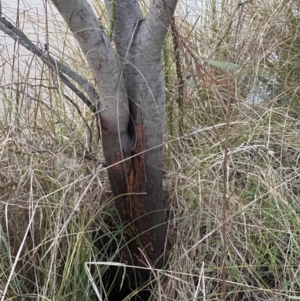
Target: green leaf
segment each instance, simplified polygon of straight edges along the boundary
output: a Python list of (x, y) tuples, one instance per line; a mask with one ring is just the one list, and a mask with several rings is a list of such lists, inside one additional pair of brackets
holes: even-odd
[(195, 87), (195, 82), (193, 77), (190, 77), (189, 81), (188, 79), (188, 84), (187, 85), (189, 89), (194, 89)]
[(207, 59), (207, 63), (208, 65), (220, 68), (229, 70), (233, 70), (236, 69), (240, 67), (238, 64), (233, 63), (224, 61), (208, 60)]

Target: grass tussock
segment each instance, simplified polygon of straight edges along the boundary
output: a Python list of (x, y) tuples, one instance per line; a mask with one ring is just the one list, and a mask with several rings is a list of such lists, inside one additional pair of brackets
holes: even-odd
[[(166, 126), (165, 163), (164, 181), (170, 218), (169, 225), (170, 254), (166, 271), (157, 274), (153, 281), (153, 300), (252, 300), (291, 300), (300, 298), (299, 250), (300, 246), (300, 180), (299, 173), (300, 139), (298, 76), (300, 69), (298, 54), (299, 6), (295, 1), (225, 1), (202, 1), (200, 6), (192, 5), (179, 7), (172, 29), (166, 40), (164, 54), (168, 122)], [(0, 296), (5, 293), (5, 300), (97, 300), (92, 280), (99, 281), (106, 269), (105, 265), (95, 264), (90, 269), (91, 275), (86, 270), (86, 262), (112, 262), (118, 255), (121, 234), (104, 166), (94, 117), (63, 84), (58, 85), (55, 76), (35, 57), (7, 38), (6, 49), (0, 55), (4, 62), (0, 80), (0, 244)], [(25, 9), (18, 26), (30, 24), (30, 28), (23, 27), (35, 40), (49, 34), (55, 55), (90, 79), (84, 58), (77, 47), (68, 48), (69, 43), (74, 43), (64, 27), (51, 25), (61, 22), (52, 9), (48, 8), (49, 29), (34, 10)], [(14, 18), (13, 12), (4, 5), (3, 12)], [(98, 5), (94, 9), (104, 18), (103, 8)], [(97, 281), (96, 286), (100, 294), (105, 295)]]

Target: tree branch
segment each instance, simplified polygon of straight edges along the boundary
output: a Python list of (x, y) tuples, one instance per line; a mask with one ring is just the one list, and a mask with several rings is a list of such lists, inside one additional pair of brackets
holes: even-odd
[(125, 140), (124, 131), (127, 127), (129, 119), (129, 115), (127, 94), (124, 85), (123, 78), (121, 74), (121, 67), (113, 48), (100, 23), (98, 17), (94, 12), (89, 4), (86, 0), (52, 0), (52, 2), (66, 22), (77, 41), (86, 58), (99, 90), (100, 105), (99, 109), (101, 117), (101, 122), (105, 123), (105, 128), (110, 131), (116, 133), (120, 133), (120, 141)]
[[(59, 76), (63, 83), (67, 86), (89, 107), (94, 113), (97, 111), (95, 105), (98, 99), (98, 95), (92, 85), (88, 81), (75, 71), (68, 66), (62, 63), (46, 53), (40, 48), (31, 42), (29, 38), (21, 31), (3, 17), (0, 17), (0, 30), (1, 30), (13, 39), (18, 39), (20, 44), (34, 54), (41, 58), (46, 65)], [(81, 86), (88, 95), (90, 100), (73, 84), (69, 80), (63, 73), (64, 73), (71, 78), (77, 83)]]
[[(132, 38), (136, 24), (138, 20), (143, 18), (143, 16), (139, 4), (138, 0), (105, 0), (105, 2), (110, 18), (113, 18), (114, 26), (114, 40), (116, 44), (119, 56), (125, 58), (129, 50), (128, 47)], [(115, 9), (112, 8), (115, 7)]]
[(146, 37), (144, 42), (147, 44), (147, 49), (152, 48), (156, 50), (156, 54), (160, 55), (165, 37), (167, 31), (172, 19), (178, 0), (157, 0), (152, 2), (148, 15), (139, 33), (141, 38)]

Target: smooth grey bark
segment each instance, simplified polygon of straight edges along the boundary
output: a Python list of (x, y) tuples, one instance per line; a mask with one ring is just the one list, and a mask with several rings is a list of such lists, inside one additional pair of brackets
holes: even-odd
[(89, 65), (97, 84), (99, 96), (99, 115), (104, 153), (107, 165), (111, 166), (108, 170), (112, 190), (116, 197), (116, 206), (125, 225), (124, 234), (129, 246), (130, 252), (124, 251), (122, 255), (122, 259), (137, 265), (142, 265), (146, 263), (144, 256), (156, 267), (161, 267), (163, 263), (163, 256), (166, 238), (165, 207), (163, 200), (162, 178), (165, 111), (164, 82), (162, 60), (162, 45), (178, 0), (153, 0), (147, 16), (144, 20), (137, 0), (115, 0), (115, 9), (113, 14), (112, 4), (107, 0), (106, 4), (110, 16), (114, 18), (114, 37), (117, 53), (116, 54), (97, 17), (86, 0), (52, 0), (74, 35), (87, 59)]
[(107, 170), (114, 195), (117, 196), (124, 193), (122, 187), (126, 185), (126, 179), (121, 179), (119, 174), (121, 170), (128, 170), (130, 162), (124, 159), (130, 155), (131, 141), (127, 131), (130, 117), (128, 103), (128, 99), (121, 70), (121, 66), (109, 40), (104, 31), (98, 18), (95, 14), (90, 5), (84, 0), (51, 0), (68, 25), (86, 58), (96, 82), (99, 97), (98, 110), (98, 118), (101, 135), (104, 154), (107, 165), (112, 165), (118, 161), (122, 162)]

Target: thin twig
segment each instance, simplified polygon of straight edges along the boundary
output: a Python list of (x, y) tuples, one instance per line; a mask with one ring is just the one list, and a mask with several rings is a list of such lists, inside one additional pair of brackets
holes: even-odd
[(173, 40), (174, 49), (175, 61), (176, 69), (176, 73), (178, 80), (178, 95), (176, 101), (178, 105), (179, 111), (179, 135), (181, 136), (183, 133), (183, 117), (184, 111), (183, 113), (184, 107), (183, 109), (184, 93), (184, 82), (182, 68), (182, 64), (180, 56), (180, 41), (178, 32), (176, 28), (175, 20), (174, 16), (171, 21), (171, 32)]
[(213, 56), (220, 48), (227, 35), (228, 35), (230, 30), (235, 16), (239, 9), (244, 5), (253, 0), (248, 0), (243, 2), (240, 0), (239, 0), (235, 8), (230, 17), (230, 21), (225, 30), (223, 34), (220, 38), (217, 44), (213, 50), (207, 58), (207, 60), (211, 59)]
[[(230, 199), (229, 192), (228, 182), (229, 178), (229, 166), (228, 162), (229, 142), (229, 136), (231, 109), (232, 97), (234, 96), (229, 96), (225, 105), (226, 109), (226, 119), (225, 136), (225, 140), (223, 144), (224, 153), (223, 166), (223, 189), (222, 212), (222, 223), (221, 232), (223, 244), (222, 253), (222, 293), (222, 301), (226, 301), (227, 285), (226, 263), (227, 251), (227, 240), (226, 236), (227, 228), (227, 208), (228, 200)], [(231, 90), (233, 86), (229, 85), (229, 90)], [(232, 94), (233, 95), (233, 91)]]
[(91, 152), (91, 145), (92, 141), (93, 133), (92, 129), (82, 114), (78, 106), (70, 97), (65, 94), (64, 95), (64, 96), (68, 101), (72, 103), (72, 104), (75, 108), (85, 124), (89, 132), (89, 142), (88, 149), (89, 147), (89, 152)]

